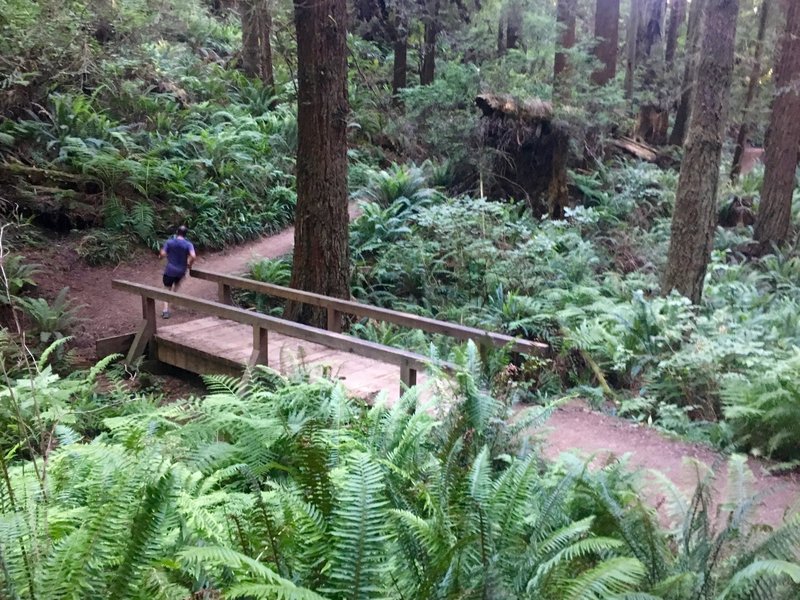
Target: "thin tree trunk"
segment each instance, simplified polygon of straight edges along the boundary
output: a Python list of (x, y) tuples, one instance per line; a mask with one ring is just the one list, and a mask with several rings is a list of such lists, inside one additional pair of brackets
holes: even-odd
[(737, 179), (741, 171), (742, 158), (749, 133), (750, 110), (758, 92), (762, 69), (762, 61), (765, 38), (770, 9), (770, 0), (762, 0), (758, 32), (754, 54), (754, 61), (748, 82), (748, 86), (742, 115), (742, 119), (737, 137), (730, 176), (732, 182)]
[(619, 35), (619, 26), (620, 4), (619, 0), (597, 0), (596, 4), (595, 25), (594, 31), (596, 43), (594, 55), (603, 66), (592, 74), (592, 80), (597, 86), (602, 86), (613, 80), (616, 76)]
[(393, 96), (397, 105), (401, 103), (398, 96), (399, 91), (407, 87), (407, 61), (408, 41), (405, 32), (399, 32), (397, 38), (394, 42), (393, 85)]
[(569, 149), (569, 139), (567, 133), (558, 127), (553, 133), (555, 140), (553, 151), (551, 179), (548, 188), (548, 212), (551, 219), (563, 219), (569, 198), (567, 182), (567, 165)]
[[(347, 158), (347, 121), (349, 110), (347, 90), (347, 51), (346, 38), (347, 6), (345, 0), (294, 0), (294, 12), (297, 37), (298, 77), (298, 96), (297, 203), (295, 214), (294, 256), (290, 287), (341, 298), (350, 298), (349, 273)], [(284, 311), (287, 318), (322, 327), (327, 323), (325, 309), (291, 302)]]
[(626, 32), (626, 69), (624, 86), (625, 90), (625, 96), (630, 102), (633, 98), (635, 73), (637, 64), (637, 33), (639, 24), (641, 8), (640, 4), (641, 0), (631, 0), (631, 9)]
[(420, 76), (420, 85), (428, 85), (433, 83), (435, 78), (435, 57), (438, 31), (439, 5), (439, 0), (436, 0), (433, 7), (432, 13), (426, 21), (424, 29), (424, 38), (423, 61)]
[[(663, 32), (665, 17), (665, 0), (645, 0), (639, 14), (637, 33), (637, 48), (636, 65), (644, 67), (641, 88), (652, 96), (660, 97), (663, 83), (658, 75), (662, 70), (663, 55), (660, 51), (663, 47)], [(639, 116), (636, 128), (636, 135), (647, 143), (653, 145), (664, 145), (667, 139), (668, 108), (657, 102), (648, 101), (642, 104), (639, 110)]]
[(242, 35), (242, 71), (249, 76), (260, 79), (269, 90), (274, 94), (274, 78), (270, 37), (272, 26), (272, 19), (268, 0), (246, 0), (241, 3)]
[(569, 91), (564, 81), (568, 73), (569, 62), (567, 53), (563, 51), (574, 47), (576, 39), (576, 12), (577, 4), (576, 0), (558, 0), (556, 20), (559, 34), (554, 62), (554, 91), (559, 92), (553, 96), (567, 96)]
[(779, 244), (785, 242), (790, 228), (792, 199), (798, 156), (798, 143), (800, 139), (800, 3), (793, 1), (788, 5), (785, 32), (782, 38), (775, 78), (776, 95), (773, 104), (771, 118), (766, 140), (765, 167), (764, 180), (755, 228), (755, 239), (765, 246), (772, 243)]
[(498, 57), (502, 57), (507, 53), (506, 36), (506, 14), (501, 13), (499, 20), (498, 26), (497, 49), (497, 53)]
[(665, 55), (665, 59), (668, 71), (671, 71), (674, 66), (674, 61), (677, 49), (680, 29), (685, 20), (686, 14), (686, 0), (672, 0), (671, 3)]
[(739, 0), (709, 0), (708, 14), (703, 31), (698, 73), (703, 73), (696, 81), (691, 113), (691, 120), (682, 162), (671, 228), (671, 236), (666, 269), (661, 292), (668, 294), (675, 289), (696, 304), (701, 301), (704, 279), (712, 248), (716, 222), (716, 205), (721, 155), (732, 77)]
[(506, 25), (506, 30), (505, 41), (506, 49), (516, 49), (519, 47), (521, 28), (523, 18), (521, 6), (517, 0), (512, 0), (508, 7), (507, 14), (505, 21)]
[(693, 89), (699, 56), (700, 44), (700, 35), (704, 24), (705, 6), (709, 0), (692, 0), (690, 7), (687, 35), (686, 54), (681, 96), (669, 141), (671, 145), (681, 146), (684, 142), (692, 104)]

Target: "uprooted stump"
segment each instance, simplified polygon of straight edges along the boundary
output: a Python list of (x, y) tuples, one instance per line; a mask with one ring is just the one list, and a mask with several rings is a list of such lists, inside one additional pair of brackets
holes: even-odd
[(506, 95), (483, 94), (476, 97), (475, 102), (483, 113), (481, 124), (484, 145), (495, 151), (491, 167), (493, 175), (488, 183), (490, 195), (503, 198), (525, 198), (534, 214), (540, 217), (548, 213), (551, 218), (562, 218), (568, 201), (567, 178), (567, 162), (569, 150), (569, 137), (565, 124), (554, 119), (553, 109), (550, 103), (535, 99), (522, 102)]

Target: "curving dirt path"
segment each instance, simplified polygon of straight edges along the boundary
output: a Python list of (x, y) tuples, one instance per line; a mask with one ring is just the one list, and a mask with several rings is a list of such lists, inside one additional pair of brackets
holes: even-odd
[[(656, 470), (667, 476), (686, 494), (690, 494), (696, 485), (696, 471), (685, 463), (688, 457), (720, 470), (717, 498), (723, 498), (726, 482), (726, 465), (721, 455), (704, 446), (666, 437), (654, 429), (591, 410), (582, 402), (574, 402), (557, 409), (543, 429), (534, 433), (542, 440), (545, 456), (552, 459), (569, 450), (594, 459), (594, 465), (603, 464), (609, 457), (630, 455), (629, 466), (643, 471)], [(80, 314), (85, 319), (76, 334), (78, 348), (88, 361), (93, 357), (95, 339), (132, 331), (141, 316), (139, 297), (113, 290), (110, 283), (114, 279), (123, 279), (160, 286), (163, 264), (154, 254), (138, 256), (116, 267), (89, 267), (82, 262), (67, 244), (54, 243), (39, 256), (32, 254), (29, 258), (45, 265), (52, 277), (39, 276), (40, 294), (51, 298), (65, 285), (70, 286), (72, 298), (84, 306)], [(777, 526), (787, 512), (796, 510), (800, 501), (800, 479), (796, 474), (775, 476), (767, 472), (767, 463), (751, 458), (750, 465), (755, 477), (753, 489), (765, 494), (757, 513), (758, 521)], [(294, 229), (290, 228), (272, 236), (219, 253), (200, 253), (197, 264), (205, 268), (226, 272), (243, 272), (247, 263), (254, 258), (282, 256), (292, 252)], [(209, 299), (216, 299), (216, 286), (209, 282), (188, 278), (182, 288), (183, 292)], [(645, 487), (648, 501), (659, 507), (665, 501), (658, 487), (651, 484)], [(187, 320), (194, 315), (175, 309), (172, 322)], [(355, 207), (351, 206), (351, 217), (357, 213)]]

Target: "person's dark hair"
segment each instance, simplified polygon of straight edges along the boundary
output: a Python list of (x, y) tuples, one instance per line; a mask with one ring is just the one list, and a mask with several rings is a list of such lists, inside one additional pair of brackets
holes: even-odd
[(177, 228), (176, 235), (179, 236), (184, 237), (188, 233), (188, 229), (189, 228), (184, 225), (182, 225)]

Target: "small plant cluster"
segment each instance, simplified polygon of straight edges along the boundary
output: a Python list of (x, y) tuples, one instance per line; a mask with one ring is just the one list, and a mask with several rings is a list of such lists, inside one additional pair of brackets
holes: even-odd
[[(592, 400), (617, 400), (620, 412), (692, 438), (789, 461), (800, 460), (800, 447), (794, 434), (800, 426), (800, 399), (793, 383), (797, 365), (800, 260), (792, 254), (769, 256), (754, 262), (738, 261), (735, 247), (747, 237), (735, 231), (720, 230), (702, 305), (694, 308), (681, 296), (659, 296), (659, 275), (666, 252), (676, 174), (645, 165), (621, 163), (590, 175), (575, 173), (572, 180), (584, 196), (584, 204), (569, 211), (566, 221), (533, 221), (520, 205), (465, 197), (454, 198), (428, 193), (423, 173), (398, 167), (375, 175), (359, 195), (367, 201), (350, 231), (354, 262), (354, 294), (365, 301), (438, 318), (470, 324), (552, 344), (554, 356), (514, 371), (496, 370), (490, 373), (507, 387), (529, 399), (544, 399), (573, 387)], [(425, 351), (433, 340), (367, 324), (358, 329), (366, 337)], [(397, 194), (414, 172), (422, 178)]]
[[(121, 39), (115, 52), (88, 44), (90, 66), (81, 81), (62, 82), (57, 91), (44, 93), (31, 82), (28, 91), (43, 96), (0, 124), (0, 147), (7, 160), (0, 166), (17, 184), (11, 201), (59, 228), (103, 227), (87, 233), (78, 244), (78, 253), (91, 262), (118, 262), (128, 254), (134, 242), (154, 247), (178, 224), (188, 224), (198, 247), (217, 248), (251, 239), (287, 226), (293, 218), (295, 198), (293, 169), (297, 130), (293, 109), (277, 105), (261, 83), (206, 57), (211, 52), (229, 55), (238, 43), (236, 29), (212, 19), (198, 2), (185, 1), (163, 14), (160, 23), (138, 23), (142, 33)], [(81, 23), (81, 19), (112, 19), (116, 27), (133, 26), (127, 19), (147, 18), (135, 2), (121, 2), (107, 16), (89, 11), (83, 16), (58, 8), (59, 17), (88, 32), (95, 22)], [(39, 31), (23, 15), (43, 9), (24, 1), (12, 4), (9, 45)], [(184, 34), (163, 35), (171, 27), (189, 28)]]
[[(379, 399), (371, 408), (348, 397), (339, 383), (289, 381), (261, 366), (245, 382), (223, 377), (207, 377), (208, 395), (166, 404), (113, 388), (97, 397), (95, 381), (107, 363), (62, 381), (45, 366), (0, 387), (2, 405), (36, 406), (3, 417), (21, 427), (4, 429), (0, 450), (0, 589), (5, 596), (29, 600), (47, 598), (184, 599), (191, 596), (260, 599), (472, 598), (582, 600), (695, 600), (794, 599), (800, 589), (800, 521), (793, 519), (771, 533), (746, 524), (755, 502), (746, 492), (750, 475), (743, 458), (732, 458), (729, 467), (729, 494), (720, 514), (711, 509), (712, 478), (705, 478), (690, 499), (668, 485), (673, 529), (663, 530), (657, 514), (643, 503), (624, 462), (614, 461), (592, 472), (583, 461), (567, 456), (548, 467), (524, 440), (529, 427), (542, 422), (550, 408), (534, 408), (510, 421), (509, 406), (492, 398), (475, 385), (481, 366), (472, 344), (462, 355), (454, 387), (430, 404), (421, 403), (415, 387), (391, 408)], [(96, 430), (86, 429), (90, 414)]]
[[(25, 257), (12, 251), (3, 241), (3, 235), (9, 225), (0, 226), (0, 365), (5, 373), (13, 373), (28, 362), (26, 347), (44, 349), (54, 342), (64, 342), (68, 334), (78, 321), (78, 307), (68, 298), (69, 288), (63, 288), (50, 303), (42, 298), (30, 296), (36, 287), (35, 278), (39, 271), (40, 265), (28, 262)], [(61, 344), (60, 343), (54, 356), (61, 356)]]

